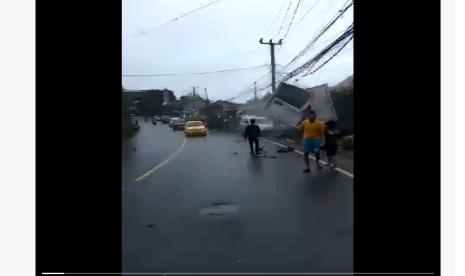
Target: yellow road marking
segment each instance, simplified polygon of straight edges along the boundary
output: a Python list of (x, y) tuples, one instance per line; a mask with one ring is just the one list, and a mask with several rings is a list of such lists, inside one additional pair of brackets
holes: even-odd
[(134, 180), (135, 181), (137, 182), (142, 180), (147, 177), (154, 172), (160, 168), (165, 165), (175, 157), (178, 153), (182, 151), (186, 143), (186, 137), (184, 137), (184, 139), (182, 143), (179, 148), (166, 159), (162, 162), (157, 165), (153, 168), (145, 173)]

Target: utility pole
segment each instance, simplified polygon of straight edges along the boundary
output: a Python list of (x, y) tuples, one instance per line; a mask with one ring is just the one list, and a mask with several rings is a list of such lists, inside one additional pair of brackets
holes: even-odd
[(193, 103), (192, 101), (193, 105), (193, 109), (195, 112), (195, 86), (193, 86), (193, 95), (192, 99), (193, 97)]
[(256, 106), (257, 104), (257, 93), (256, 82), (254, 82), (254, 100)]
[(263, 42), (263, 38), (262, 38), (259, 40), (260, 44), (266, 44), (270, 45), (271, 60), (272, 82), (272, 93), (274, 93), (276, 89), (275, 76), (275, 64), (274, 47), (276, 45), (281, 45), (282, 43), (282, 39), (280, 39), (277, 43), (273, 43), (271, 38), (269, 41), (270, 42)]

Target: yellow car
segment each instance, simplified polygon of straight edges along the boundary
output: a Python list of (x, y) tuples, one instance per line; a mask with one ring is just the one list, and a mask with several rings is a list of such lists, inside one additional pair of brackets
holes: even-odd
[(206, 136), (207, 134), (207, 129), (202, 121), (188, 121), (185, 126), (184, 132), (185, 134), (185, 136)]

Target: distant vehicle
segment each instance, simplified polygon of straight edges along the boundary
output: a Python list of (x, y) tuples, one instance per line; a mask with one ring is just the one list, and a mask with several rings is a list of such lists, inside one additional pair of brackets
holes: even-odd
[(169, 122), (169, 126), (172, 127), (173, 126), (173, 122), (176, 120), (181, 119), (177, 117), (172, 117), (174, 118), (171, 118)]
[(161, 117), (159, 116), (153, 116), (153, 120), (154, 119), (157, 121), (161, 121)]
[(171, 126), (173, 130), (173, 131), (178, 130), (183, 130), (185, 128), (186, 124), (185, 120), (181, 119), (176, 119), (175, 121), (174, 119), (171, 125)]
[(171, 117), (169, 116), (163, 116), (162, 115), (161, 120), (163, 124), (167, 124), (170, 123)]
[(153, 116), (152, 119), (152, 124), (155, 125), (157, 124), (157, 120), (156, 116)]
[(206, 136), (207, 134), (207, 129), (202, 121), (188, 121), (185, 126), (184, 132), (186, 137), (191, 136)]
[(263, 134), (271, 133), (275, 128), (273, 122), (267, 118), (265, 117), (252, 116), (248, 115), (249, 116), (242, 116), (242, 117), (239, 124), (239, 130), (241, 134), (244, 134), (245, 129), (250, 123), (250, 119), (255, 119), (255, 124), (259, 126), (262, 133)]

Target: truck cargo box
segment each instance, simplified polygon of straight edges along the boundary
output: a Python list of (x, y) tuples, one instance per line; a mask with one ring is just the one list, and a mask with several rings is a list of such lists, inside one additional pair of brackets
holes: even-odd
[(308, 89), (304, 89), (291, 85), (285, 83), (281, 83), (266, 104), (264, 109), (274, 117), (292, 126), (296, 127), (301, 120), (303, 115), (303, 112), (310, 104), (312, 109), (316, 112), (317, 118), (325, 122), (331, 120), (337, 121), (337, 116), (330, 97), (327, 84), (313, 87)]

